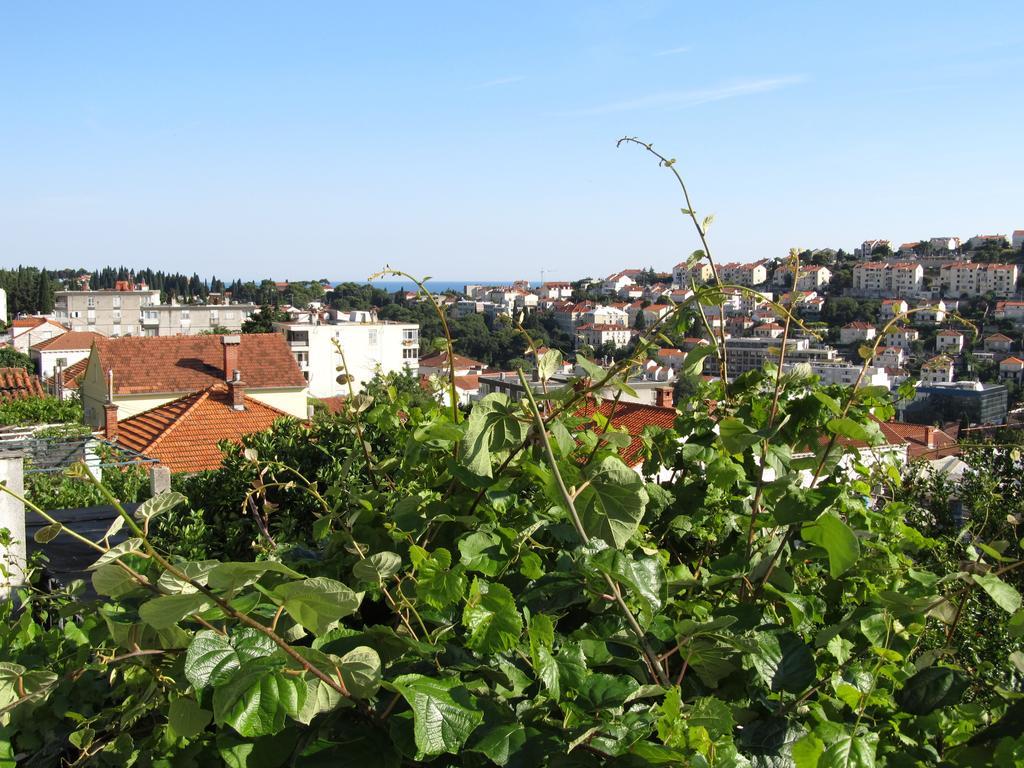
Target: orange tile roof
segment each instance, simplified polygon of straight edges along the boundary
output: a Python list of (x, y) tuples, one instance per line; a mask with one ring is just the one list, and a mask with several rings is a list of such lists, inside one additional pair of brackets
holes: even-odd
[[(449, 364), (447, 350), (419, 360), (419, 367), (442, 368), (448, 369)], [(461, 355), (456, 353), (453, 357), (453, 361), (455, 369), (470, 368), (484, 368), (486, 364)]]
[[(222, 337), (217, 335), (166, 337), (123, 337), (97, 340), (96, 346), (103, 372), (113, 369), (114, 390), (116, 394), (194, 392), (224, 381)], [(238, 354), (238, 368), (249, 389), (306, 387), (306, 382), (282, 335), (277, 333), (241, 334)]]
[[(85, 358), (63, 369), (62, 373), (63, 381), (63, 387), (66, 389), (78, 389), (81, 378), (87, 370), (89, 359)], [(47, 381), (47, 387), (52, 391), (55, 387), (55, 376), (51, 376)]]
[(226, 385), (217, 383), (202, 390), (138, 414), (118, 423), (117, 444), (157, 460), (174, 473), (203, 471), (220, 467), (223, 454), (217, 443), (223, 439), (238, 443), (243, 436), (268, 429), (277, 419), (294, 417), (245, 395), (245, 410), (237, 411), (231, 408)]
[(342, 412), (347, 397), (340, 395), (320, 398), (318, 399), (326, 408), (331, 414), (336, 414)]
[(597, 409), (593, 400), (586, 403), (575, 413), (576, 417), (590, 417), (597, 411), (610, 420), (611, 426), (620, 429), (625, 428), (632, 439), (629, 445), (619, 450), (620, 457), (628, 466), (636, 466), (642, 462), (643, 443), (641, 436), (645, 427), (654, 426), (663, 429), (673, 428), (677, 414), (676, 409), (629, 402), (616, 402), (609, 400), (603, 401)]
[(49, 352), (90, 350), (94, 342), (99, 339), (107, 338), (101, 334), (89, 331), (71, 331), (33, 345), (32, 349)]
[(0, 367), (0, 402), (17, 399), (25, 399), (31, 397), (41, 397), (45, 394), (38, 378), (25, 369), (16, 367)]
[[(885, 422), (881, 424), (883, 431), (903, 440), (908, 444), (908, 455), (910, 459), (923, 458), (932, 459), (959, 454), (960, 450), (955, 438), (940, 429), (923, 425), (912, 424), (901, 422)], [(929, 447), (929, 436), (931, 444)]]

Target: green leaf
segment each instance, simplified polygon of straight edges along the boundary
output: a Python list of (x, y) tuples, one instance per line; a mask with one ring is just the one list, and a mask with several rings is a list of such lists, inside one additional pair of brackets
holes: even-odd
[(791, 755), (795, 768), (817, 768), (819, 760), (825, 749), (824, 742), (812, 733), (808, 733), (792, 744)]
[(732, 711), (728, 704), (715, 697), (705, 696), (695, 700), (690, 707), (687, 715), (686, 722), (689, 727), (700, 727), (705, 728), (713, 741), (725, 736), (731, 736), (735, 727), (735, 723)]
[(398, 573), (402, 566), (401, 556), (393, 552), (386, 551), (374, 554), (356, 563), (353, 568), (353, 576), (362, 583), (378, 585)]
[(417, 595), (429, 605), (441, 609), (460, 600), (465, 592), (468, 581), (463, 565), (459, 564), (451, 568), (451, 554), (445, 548), (438, 548), (417, 565), (418, 579), (416, 589)]
[(714, 486), (725, 491), (731, 490), (734, 485), (744, 479), (745, 475), (743, 467), (729, 458), (722, 456), (718, 456), (708, 464), (706, 471), (707, 480)]
[(903, 710), (915, 715), (925, 715), (939, 708), (958, 704), (966, 687), (966, 681), (952, 669), (944, 667), (928, 667), (917, 672), (905, 682), (903, 688), (896, 693), (895, 700)]
[(381, 679), (381, 661), (377, 652), (373, 649), (366, 646), (359, 646), (346, 653), (341, 659), (339, 668), (344, 686), (355, 699), (367, 699), (373, 696), (380, 687)]
[(96, 592), (101, 595), (105, 595), (115, 598), (121, 597), (143, 588), (123, 567), (113, 563), (108, 563), (95, 570), (92, 575), (91, 581)]
[(527, 740), (526, 727), (519, 723), (513, 723), (499, 726), (489, 729), (482, 739), (473, 746), (470, 751), (482, 753), (494, 763), (500, 766), (505, 766), (513, 755), (525, 746)]
[(137, 509), (134, 516), (138, 520), (147, 521), (159, 515), (167, 512), (188, 501), (184, 495), (175, 491), (168, 491), (156, 495), (143, 502)]
[(1010, 636), (1014, 638), (1019, 638), (1024, 635), (1024, 610), (1018, 610), (1007, 623), (1007, 630)]
[(62, 523), (56, 522), (39, 529), (34, 535), (34, 541), (39, 544), (45, 544), (51, 541), (57, 537), (63, 529)]
[(359, 607), (363, 593), (357, 593), (342, 583), (325, 577), (316, 577), (298, 581), (289, 582), (277, 586), (272, 593), (282, 600), (285, 609), (292, 618), (304, 628), (318, 635), (327, 631), (333, 623), (355, 612)]
[(516, 645), (522, 630), (522, 619), (516, 608), (516, 601), (510, 590), (502, 584), (489, 583), (478, 578), (474, 580), (463, 614), (463, 624), (469, 632), (466, 641), (467, 647), (484, 655), (489, 655), (509, 650)]
[(762, 438), (758, 435), (740, 419), (732, 417), (723, 418), (718, 424), (719, 428), (719, 439), (725, 449), (731, 454), (740, 454), (747, 448), (759, 442)]
[(97, 569), (103, 565), (119, 560), (123, 555), (129, 554), (147, 557), (142, 550), (142, 540), (138, 538), (130, 538), (111, 548), (104, 553), (93, 563), (87, 569), (92, 571)]
[(870, 439), (870, 434), (863, 425), (848, 417), (842, 418), (834, 418), (827, 422), (827, 426), (828, 430), (834, 433), (848, 438), (854, 440), (866, 442)]
[(537, 365), (538, 374), (541, 381), (547, 381), (553, 375), (561, 371), (562, 365), (562, 352), (556, 349), (549, 349), (539, 357)]
[(462, 563), (468, 570), (477, 571), (491, 577), (497, 576), (501, 571), (507, 559), (502, 555), (499, 538), (491, 534), (477, 531), (459, 540), (458, 545)]
[(179, 621), (191, 615), (208, 609), (214, 605), (213, 601), (202, 593), (195, 592), (173, 595), (162, 595), (146, 602), (139, 607), (139, 617), (155, 629), (159, 630), (171, 628)]
[(828, 746), (818, 761), (817, 768), (875, 768), (875, 745), (866, 738), (844, 735), (837, 741)]
[(804, 540), (824, 548), (828, 554), (830, 574), (833, 578), (838, 578), (855, 564), (860, 555), (860, 544), (852, 529), (833, 512), (827, 510), (814, 521), (803, 525), (801, 535)]
[(590, 486), (576, 499), (584, 529), (589, 536), (600, 538), (611, 546), (622, 549), (636, 531), (642, 518), (648, 497), (642, 478), (616, 456), (605, 456), (590, 475)]
[(196, 690), (201, 690), (209, 686), (215, 687), (224, 683), (233, 673), (239, 669), (243, 661), (269, 656), (275, 652), (278, 647), (267, 636), (255, 629), (246, 627), (235, 631), (230, 638), (211, 630), (203, 630), (196, 633), (186, 655), (184, 671), (186, 677)]
[(256, 582), (267, 572), (279, 573), (293, 579), (303, 579), (303, 575), (280, 563), (272, 561), (261, 561), (257, 562), (231, 562), (219, 564), (209, 572), (207, 583), (210, 588), (220, 591), (233, 591)]
[(576, 362), (578, 366), (582, 367), (586, 374), (595, 382), (602, 380), (606, 375), (606, 370), (600, 366), (581, 355), (577, 355)]
[(995, 575), (990, 573), (984, 575), (972, 574), (973, 579), (991, 598), (1002, 609), (1010, 613), (1014, 613), (1021, 609), (1022, 599), (1018, 590)]
[(219, 725), (228, 724), (242, 736), (257, 737), (277, 733), (284, 728), (286, 716), (296, 717), (300, 712), (306, 696), (306, 684), (300, 677), (284, 674), (282, 670), (283, 660), (270, 658), (250, 659), (224, 683), (214, 689), (213, 702), (214, 717)]
[(406, 700), (413, 712), (415, 745), (423, 756), (439, 755), (443, 753), (458, 754), (472, 733), (483, 722), (483, 713), (479, 707), (476, 698), (465, 689), (458, 677), (431, 678), (418, 674), (406, 674), (395, 679), (391, 684)]
[(760, 632), (756, 638), (758, 651), (747, 655), (751, 665), (772, 691), (801, 692), (812, 683), (816, 675), (816, 667), (812, 650), (792, 632), (772, 633)]
[(168, 711), (168, 725), (173, 734), (177, 737), (190, 739), (201, 733), (212, 720), (212, 713), (204, 709), (193, 699), (186, 697), (179, 697), (171, 700)]

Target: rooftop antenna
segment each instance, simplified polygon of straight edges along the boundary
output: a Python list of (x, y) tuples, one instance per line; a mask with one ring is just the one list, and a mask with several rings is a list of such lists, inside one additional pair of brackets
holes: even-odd
[(545, 275), (548, 274), (557, 272), (556, 270), (548, 269), (543, 269), (543, 267), (540, 271), (541, 279), (541, 284), (545, 283)]

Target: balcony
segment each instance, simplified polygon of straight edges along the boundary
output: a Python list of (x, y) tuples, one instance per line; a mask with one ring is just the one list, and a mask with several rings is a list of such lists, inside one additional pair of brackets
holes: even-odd
[(157, 327), (159, 324), (159, 316), (149, 317), (143, 316), (140, 318), (140, 322), (143, 327), (150, 328)]

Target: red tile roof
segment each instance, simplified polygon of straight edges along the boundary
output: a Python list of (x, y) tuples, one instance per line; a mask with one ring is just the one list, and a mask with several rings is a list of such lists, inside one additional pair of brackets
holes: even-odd
[(594, 401), (589, 401), (574, 414), (579, 417), (590, 417), (597, 411), (610, 420), (611, 426), (620, 429), (625, 428), (632, 439), (629, 445), (619, 450), (620, 457), (628, 466), (637, 466), (642, 462), (643, 443), (641, 436), (646, 426), (653, 426), (662, 429), (673, 428), (677, 414), (676, 409), (629, 402), (616, 402), (606, 399), (596, 409)]
[(331, 414), (339, 414), (343, 409), (347, 397), (340, 395), (321, 398), (318, 398), (319, 400)]
[(90, 350), (94, 341), (107, 338), (101, 334), (89, 331), (71, 331), (33, 345), (32, 349), (49, 352)]
[(38, 378), (25, 369), (16, 367), (0, 367), (0, 402), (17, 399), (25, 399), (31, 397), (41, 397), (45, 394)]
[(900, 422), (885, 422), (880, 425), (884, 433), (895, 438), (899, 438), (908, 444), (908, 455), (910, 459), (922, 458), (933, 459), (959, 454), (960, 450), (955, 438), (940, 429), (923, 425), (912, 424)]
[(245, 410), (237, 411), (230, 406), (226, 385), (216, 384), (199, 391), (136, 415), (118, 423), (117, 444), (157, 460), (175, 472), (196, 472), (221, 467), (222, 453), (217, 442), (224, 440), (238, 442), (245, 435), (266, 430), (278, 419), (294, 417), (248, 396), (244, 397)]
[[(419, 366), (424, 367), (446, 369), (449, 367), (447, 350), (419, 360)], [(486, 367), (484, 363), (469, 358), (456, 354), (452, 357), (455, 369), (472, 368), (478, 368), (482, 369)]]
[[(96, 346), (103, 372), (113, 369), (114, 394), (195, 392), (225, 380), (222, 337), (217, 335), (165, 337), (123, 337), (97, 340)], [(289, 388), (306, 387), (306, 382), (282, 335), (275, 333), (262, 334), (241, 334), (237, 367), (249, 389)]]
[[(81, 378), (87, 370), (89, 359), (85, 358), (63, 369), (62, 373), (63, 381), (63, 388), (78, 390)], [(55, 390), (55, 376), (51, 376), (46, 383), (50, 391)]]

